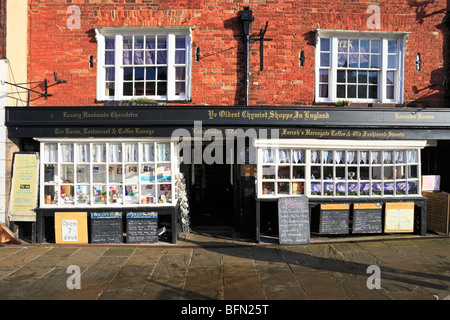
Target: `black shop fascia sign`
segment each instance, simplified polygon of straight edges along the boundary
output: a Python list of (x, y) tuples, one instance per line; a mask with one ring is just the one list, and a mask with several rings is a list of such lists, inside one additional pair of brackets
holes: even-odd
[(27, 108), (5, 107), (5, 122), (9, 138), (105, 138), (134, 137), (138, 138), (155, 137), (172, 137), (180, 132), (194, 136), (202, 136), (207, 132), (214, 134), (232, 135), (245, 134), (266, 138), (342, 139), (373, 140), (406, 140), (429, 139), (446, 140), (450, 139), (450, 109), (389, 108), (317, 107), (233, 106), (112, 106), (85, 107), (81, 106), (71, 107), (58, 106), (54, 107), (31, 107)]

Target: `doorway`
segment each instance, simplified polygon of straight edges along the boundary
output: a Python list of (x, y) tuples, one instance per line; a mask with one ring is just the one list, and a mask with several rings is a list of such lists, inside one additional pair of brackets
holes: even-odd
[(191, 222), (194, 227), (223, 227), (232, 226), (233, 220), (234, 194), (233, 185), (231, 184), (232, 178), (232, 165), (226, 164), (214, 164), (208, 165), (204, 163), (193, 165), (192, 173), (194, 177), (194, 182), (190, 189), (191, 218)]

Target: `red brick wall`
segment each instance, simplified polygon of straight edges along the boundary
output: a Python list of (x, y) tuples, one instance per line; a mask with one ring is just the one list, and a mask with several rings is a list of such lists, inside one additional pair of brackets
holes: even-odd
[[(381, 10), (381, 31), (402, 31), (411, 33), (408, 40), (405, 64), (405, 102), (419, 102), (426, 106), (436, 107), (443, 106), (444, 89), (441, 85), (444, 73), (444, 40), (449, 35), (442, 23), (447, 7), (447, 0), (378, 0), (311, 0), (247, 0), (245, 4), (230, 0), (160, 0), (67, 0), (29, 0), (29, 81), (41, 81), (47, 77), (53, 85), (53, 72), (57, 72), (60, 79), (68, 80), (68, 84), (57, 84), (49, 88), (49, 93), (54, 95), (46, 100), (32, 94), (32, 105), (95, 105), (96, 81), (96, 66), (89, 68), (89, 56), (93, 55), (96, 62), (97, 48), (93, 26), (193, 26), (193, 57), (197, 46), (201, 47), (201, 60), (192, 63), (192, 105), (234, 105), (243, 103), (243, 76), (244, 62), (241, 25), (238, 15), (243, 6), (249, 6), (255, 18), (250, 31), (255, 34), (269, 21), (266, 37), (274, 39), (265, 43), (264, 71), (259, 71), (259, 43), (251, 44), (249, 105), (311, 105), (314, 101), (314, 29), (369, 30), (366, 23), (371, 14), (366, 12), (369, 5), (378, 5)], [(81, 29), (69, 29), (66, 22), (70, 15), (66, 9), (71, 5), (77, 5), (81, 11)], [(415, 69), (415, 58), (417, 51), (422, 55), (422, 69), (419, 73)], [(305, 66), (299, 66), (299, 54), (302, 49), (305, 54)], [(35, 89), (42, 90), (43, 86), (39, 84)], [(438, 84), (429, 89), (429, 83)]]

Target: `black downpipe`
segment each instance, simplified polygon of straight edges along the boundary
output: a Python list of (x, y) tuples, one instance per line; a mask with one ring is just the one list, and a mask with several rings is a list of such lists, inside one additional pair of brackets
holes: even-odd
[(243, 29), (244, 37), (243, 39), (245, 47), (245, 73), (244, 77), (245, 77), (244, 81), (245, 91), (245, 106), (248, 106), (249, 94), (249, 55), (250, 33), (250, 26), (254, 19), (252, 15), (252, 11), (245, 7), (244, 10), (240, 11), (240, 18), (243, 24)]

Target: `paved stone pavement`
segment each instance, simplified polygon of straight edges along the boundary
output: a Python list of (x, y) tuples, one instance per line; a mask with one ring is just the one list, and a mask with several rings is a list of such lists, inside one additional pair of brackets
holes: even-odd
[[(194, 233), (185, 239), (180, 239), (179, 244), (161, 243), (150, 245), (64, 245), (44, 244), (0, 245), (0, 300), (199, 300), (267, 301), (272, 300), (425, 300), (442, 299), (450, 295), (450, 237), (396, 238), (373, 238), (369, 241), (354, 239), (350, 241), (318, 241), (303, 245), (286, 246), (271, 242), (255, 243), (231, 240), (225, 237)], [(377, 270), (368, 272), (369, 266), (379, 267), (380, 287), (376, 287)], [(74, 266), (80, 270), (79, 282), (75, 279)]]

